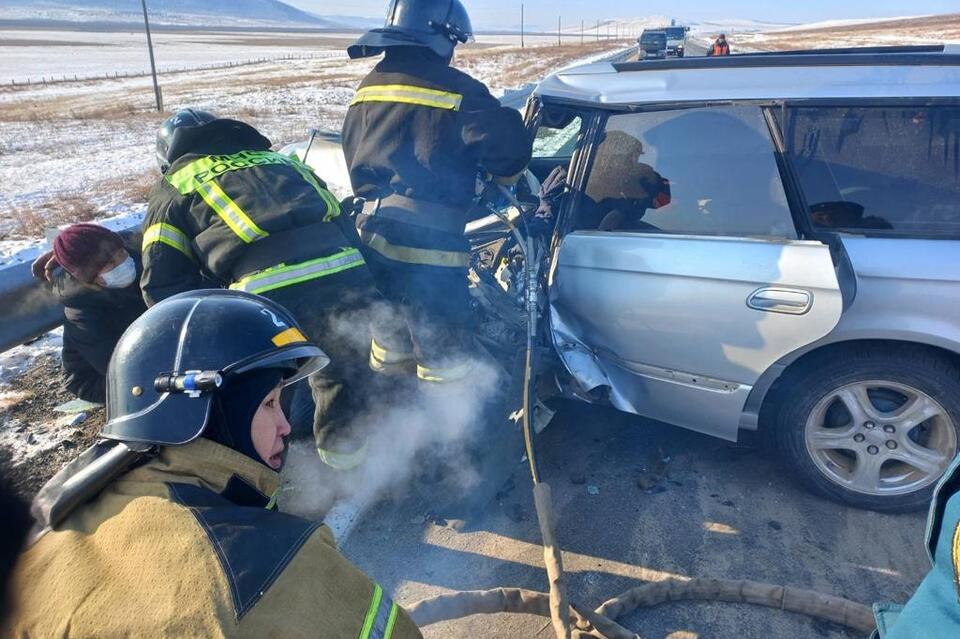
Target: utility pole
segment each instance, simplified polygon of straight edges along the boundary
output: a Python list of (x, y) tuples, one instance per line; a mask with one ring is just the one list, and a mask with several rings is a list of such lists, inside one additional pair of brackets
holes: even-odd
[(600, 31), (600, 22), (598, 18), (596, 25), (596, 39), (599, 43), (600, 37), (599, 38)]
[(155, 94), (156, 104), (158, 112), (162, 112), (163, 108), (161, 94), (158, 82), (154, 55), (148, 17), (148, 13), (146, 4), (146, 0), (141, 0), (145, 25), (148, 48)]
[(561, 18), (562, 17), (558, 16), (558, 23), (557, 32), (558, 40), (557, 47), (561, 46)]
[(520, 27), (521, 27), (520, 31), (521, 39), (521, 48), (524, 48), (524, 5), (525, 4), (521, 3), (521, 22)]
[(582, 47), (584, 43), (584, 20), (581, 20), (581, 36), (580, 43)]

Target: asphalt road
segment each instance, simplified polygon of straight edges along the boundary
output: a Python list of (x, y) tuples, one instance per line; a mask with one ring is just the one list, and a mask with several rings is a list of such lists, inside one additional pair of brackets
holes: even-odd
[[(814, 589), (867, 603), (881, 599), (903, 601), (923, 577), (927, 564), (922, 539), (924, 514), (884, 515), (842, 507), (803, 491), (765, 448), (745, 449), (701, 435), (604, 409), (573, 404), (566, 406), (539, 438), (542, 472), (552, 486), (572, 599), (593, 607), (643, 580), (659, 580), (677, 575), (749, 579)], [(542, 553), (526, 467), (518, 462), (513, 489), (463, 532), (422, 520), (424, 503), (413, 498), (376, 506), (365, 515), (341, 549), (404, 604), (443, 592), (509, 586), (546, 590)], [(776, 610), (730, 603), (677, 603), (637, 612), (619, 621), (645, 639), (748, 638), (790, 637), (794, 639), (859, 637), (836, 626)], [(536, 617), (500, 614), (437, 624), (424, 629), (427, 638), (551, 637), (547, 621)]]

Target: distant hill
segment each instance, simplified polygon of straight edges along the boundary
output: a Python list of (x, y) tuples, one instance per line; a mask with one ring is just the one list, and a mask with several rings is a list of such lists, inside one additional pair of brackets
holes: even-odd
[[(308, 13), (279, 0), (230, 0), (226, 2), (204, 2), (196, 0), (147, 0), (151, 22), (160, 25), (218, 26), (222, 27), (289, 26), (313, 28), (355, 28), (365, 19), (346, 17), (329, 18)], [(140, 0), (85, 0), (81, 2), (66, 0), (0, 0), (0, 17), (6, 20), (89, 22), (107, 22), (122, 23), (143, 21)]]

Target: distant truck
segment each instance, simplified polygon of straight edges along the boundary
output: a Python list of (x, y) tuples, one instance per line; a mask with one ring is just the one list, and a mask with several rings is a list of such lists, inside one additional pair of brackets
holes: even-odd
[(666, 36), (666, 56), (683, 57), (685, 52), (685, 46), (687, 34), (689, 27), (672, 25), (663, 29)]
[(667, 56), (667, 34), (663, 29), (657, 30), (644, 30), (638, 40), (639, 48), (639, 57), (641, 60), (654, 59), (665, 59)]

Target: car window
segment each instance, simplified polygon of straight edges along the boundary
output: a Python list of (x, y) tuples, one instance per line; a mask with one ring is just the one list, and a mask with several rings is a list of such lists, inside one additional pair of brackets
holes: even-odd
[(610, 115), (596, 150), (584, 192), (574, 222), (574, 228), (619, 231), (659, 232), (700, 235), (797, 237), (785, 195), (767, 125), (759, 107), (735, 106)]
[(809, 210), (810, 221), (819, 228), (901, 235), (960, 237), (960, 106), (876, 107), (849, 106), (845, 107), (791, 107), (786, 110), (786, 121), (782, 123), (787, 154), (797, 173)]
[(572, 119), (565, 118), (551, 126), (544, 122), (539, 125), (533, 144), (533, 158), (552, 158), (571, 157), (577, 145), (582, 126), (582, 117), (573, 115)]

